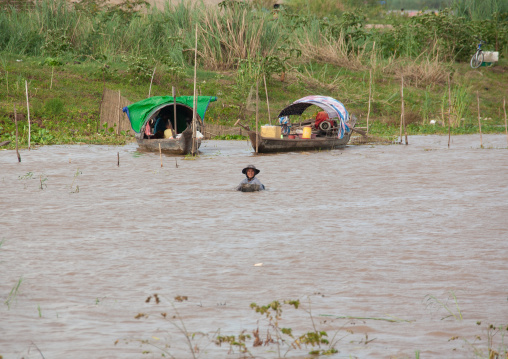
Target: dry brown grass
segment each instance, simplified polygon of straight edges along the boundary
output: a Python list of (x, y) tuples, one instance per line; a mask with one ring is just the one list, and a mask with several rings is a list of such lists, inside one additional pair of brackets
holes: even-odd
[(200, 26), (200, 33), (206, 35), (202, 37), (202, 41), (203, 49), (200, 55), (205, 67), (212, 70), (226, 70), (234, 68), (239, 59), (247, 59), (249, 55), (256, 54), (261, 48), (261, 38), (264, 20), (260, 19), (259, 26), (255, 32), (249, 32), (253, 27), (248, 25), (246, 20), (247, 10), (244, 10), (239, 25), (233, 17), (235, 13), (227, 9), (224, 13), (217, 11), (207, 11)]
[(404, 75), (405, 84), (409, 86), (422, 87), (433, 84), (446, 84), (449, 71), (446, 64), (439, 61), (437, 56), (431, 59), (427, 57), (422, 60), (400, 59), (390, 62), (383, 70), (384, 73), (392, 74), (399, 78)]
[(333, 41), (321, 36), (318, 42), (308, 37), (302, 41), (299, 41), (298, 46), (302, 51), (301, 60), (305, 62), (315, 61), (324, 63), (328, 63), (353, 70), (360, 70), (365, 69), (364, 62), (369, 59), (365, 52), (365, 48), (358, 48), (350, 50), (343, 35), (335, 41)]

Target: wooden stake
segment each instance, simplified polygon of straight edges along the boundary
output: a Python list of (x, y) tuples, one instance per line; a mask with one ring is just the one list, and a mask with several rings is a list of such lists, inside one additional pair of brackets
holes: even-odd
[(508, 127), (507, 122), (506, 105), (506, 99), (504, 96), (503, 101), (504, 116), (505, 120), (505, 131), (507, 139), (507, 145), (508, 143)]
[(481, 148), (483, 148), (482, 137), (481, 123), (480, 114), (480, 106), (479, 93), (477, 90), (477, 95), (478, 113), (478, 121), (479, 125), (480, 137)]
[(53, 78), (54, 70), (54, 66), (52, 66), (51, 83), (50, 81), (50, 91), (52, 88)]
[(176, 90), (174, 86), (172, 86), (173, 105), (174, 107), (174, 125), (173, 138), (177, 139), (176, 138), (177, 132), (177, 119), (176, 100)]
[(267, 106), (268, 115), (269, 121), (270, 126), (271, 124), (271, 119), (270, 112), (269, 101), (267, 89), (266, 78), (265, 74), (263, 74), (263, 78), (264, 82), (266, 96)]
[[(367, 123), (367, 128), (366, 132), (368, 133), (369, 129), (369, 121), (371, 106), (371, 100), (372, 82), (372, 69), (370, 69), (369, 72), (369, 93), (368, 104)], [(374, 45), (375, 47), (375, 42)]]
[(120, 162), (119, 151), (118, 153), (117, 151), (117, 165), (119, 168)]
[(156, 69), (156, 67), (154, 67), (153, 73), (152, 73), (150, 85), (149, 90), (148, 98), (152, 97), (151, 96), (151, 89), (154, 76)]
[(175, 165), (177, 169), (178, 167), (177, 158), (175, 156)]
[(399, 144), (402, 144), (402, 133), (404, 118), (404, 107), (403, 88), (403, 76), (401, 76), (401, 109), (400, 128), (400, 140)]
[(448, 72), (448, 101), (449, 107), (448, 130), (449, 137), (448, 142), (448, 148), (450, 148), (451, 132), (451, 90), (450, 79), (450, 75)]
[(256, 80), (256, 145), (255, 152), (258, 153), (259, 134), (258, 129), (258, 113), (259, 97), (258, 90), (259, 80)]
[(6, 82), (7, 92), (7, 96), (9, 95), (9, 91), (8, 76), (8, 71), (6, 71)]
[(163, 167), (162, 158), (161, 149), (161, 145), (159, 141), (159, 149), (160, 157), (161, 165), (161, 169)]
[(193, 104), (193, 110), (192, 131), (192, 147), (191, 151), (192, 155), (195, 155), (196, 151), (197, 144), (196, 143), (196, 109), (197, 105), (196, 96), (196, 88), (197, 66), (197, 45), (198, 33), (197, 35), (198, 28), (196, 23), (195, 34), (195, 55), (194, 76), (194, 83)]
[(118, 110), (117, 127), (117, 135), (119, 135), (120, 131), (120, 126), (121, 108), (121, 93), (119, 89), (118, 93), (119, 95)]
[(31, 128), (30, 117), (29, 104), (28, 87), (27, 82), (25, 79), (26, 96), (27, 104), (28, 130), (28, 150), (32, 149), (31, 148), (30, 142), (31, 138)]
[(18, 160), (18, 162), (21, 162), (21, 158), (18, 149), (18, 129), (17, 116), (16, 107), (14, 104), (14, 116), (15, 120), (16, 136), (16, 152)]

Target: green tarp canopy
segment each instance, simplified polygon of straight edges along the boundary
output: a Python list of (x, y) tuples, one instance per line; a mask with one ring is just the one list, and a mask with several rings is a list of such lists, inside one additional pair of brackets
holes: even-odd
[[(132, 129), (137, 133), (139, 133), (144, 125), (156, 111), (166, 106), (173, 105), (174, 101), (172, 96), (154, 96), (127, 106), (122, 109), (127, 115), (131, 123)], [(197, 96), (197, 114), (204, 120), (205, 113), (210, 102), (216, 101), (218, 97), (210, 96)], [(176, 103), (185, 105), (193, 109), (193, 96), (180, 96), (176, 98)]]

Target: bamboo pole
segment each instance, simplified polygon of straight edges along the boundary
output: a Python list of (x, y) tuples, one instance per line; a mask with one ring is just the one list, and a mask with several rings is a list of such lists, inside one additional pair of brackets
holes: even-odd
[(119, 89), (118, 94), (118, 108), (117, 125), (117, 135), (121, 134), (120, 133), (120, 126), (121, 108), (121, 93)]
[(27, 108), (28, 126), (28, 149), (30, 152), (31, 146), (30, 142), (31, 138), (31, 128), (30, 117), (29, 104), (28, 87), (27, 82), (25, 79), (26, 96), (27, 104)]
[(119, 151), (118, 153), (117, 151), (117, 165), (119, 168), (120, 162)]
[(367, 128), (366, 132), (368, 133), (369, 129), (369, 120), (371, 107), (371, 103), (372, 85), (372, 69), (370, 69), (369, 72), (369, 93), (368, 104), (367, 123)]
[(50, 85), (50, 90), (52, 89), (53, 79), (54, 70), (54, 66), (52, 66), (52, 71)]
[(399, 144), (402, 144), (402, 133), (404, 117), (404, 107), (403, 88), (403, 74), (401, 77), (401, 109), (400, 128), (400, 140)]
[(173, 138), (177, 139), (176, 138), (177, 132), (177, 119), (176, 100), (176, 90), (174, 86), (172, 86), (173, 105), (174, 109), (174, 125)]
[(8, 75), (8, 71), (6, 71), (6, 83), (7, 97), (9, 94), (9, 90)]
[(159, 152), (160, 156), (161, 168), (163, 167), (162, 158), (161, 149), (161, 145), (159, 141)]
[(477, 90), (477, 95), (478, 113), (478, 119), (480, 135), (480, 140), (481, 148), (483, 148), (482, 137), (481, 123), (480, 114), (480, 104), (479, 93)]
[(263, 76), (264, 83), (266, 96), (267, 106), (268, 115), (269, 121), (270, 126), (271, 124), (271, 119), (270, 110), (268, 94), (266, 81), (266, 77), (264, 73)]
[(194, 75), (194, 83), (193, 104), (193, 110), (192, 131), (192, 147), (191, 151), (192, 155), (195, 155), (196, 151), (196, 108), (197, 104), (196, 97), (196, 88), (197, 66), (197, 45), (198, 33), (197, 35), (198, 28), (196, 23), (195, 34), (195, 54)]
[(505, 122), (505, 131), (507, 139), (507, 145), (508, 143), (508, 127), (507, 122), (506, 105), (506, 99), (504, 96), (503, 101), (503, 106)]
[(14, 104), (14, 117), (15, 121), (16, 135), (16, 152), (18, 160), (18, 162), (21, 162), (21, 158), (18, 149), (18, 129), (17, 116), (16, 107)]
[(152, 97), (151, 96), (151, 90), (154, 76), (156, 69), (156, 68), (155, 66), (152, 74), (151, 79), (151, 80), (149, 88), (149, 91), (148, 98)]
[(448, 136), (449, 134), (448, 143), (448, 148), (450, 148), (451, 136), (451, 90), (450, 79), (450, 75), (448, 72), (448, 101), (449, 107), (448, 126)]
[(258, 153), (259, 136), (258, 127), (258, 115), (259, 99), (258, 88), (259, 84), (259, 80), (256, 80), (256, 145), (255, 152)]

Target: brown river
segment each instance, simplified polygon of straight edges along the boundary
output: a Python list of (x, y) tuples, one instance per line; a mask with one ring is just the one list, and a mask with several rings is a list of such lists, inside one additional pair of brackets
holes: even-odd
[[(15, 151), (0, 151), (0, 357), (9, 358), (204, 358), (306, 358), (312, 350), (326, 352), (335, 347), (333, 358), (489, 358), (489, 348), (506, 359), (508, 348), (508, 149), (505, 135), (484, 135), (482, 150), (479, 135), (453, 137), (450, 149), (447, 136), (411, 136), (408, 145), (379, 145), (349, 146), (340, 150), (255, 156), (246, 141), (204, 141), (197, 159), (162, 156), (162, 164), (158, 153), (139, 152), (136, 143), (123, 146), (49, 146), (20, 151), (22, 162), (18, 164)], [(244, 194), (233, 189), (244, 178), (240, 170), (250, 163), (258, 167), (267, 191)], [(263, 306), (279, 300), (282, 312), (269, 318), (249, 307), (253, 303)], [(309, 332), (326, 332), (328, 343), (312, 347)], [(300, 300), (298, 310), (283, 301)]]

